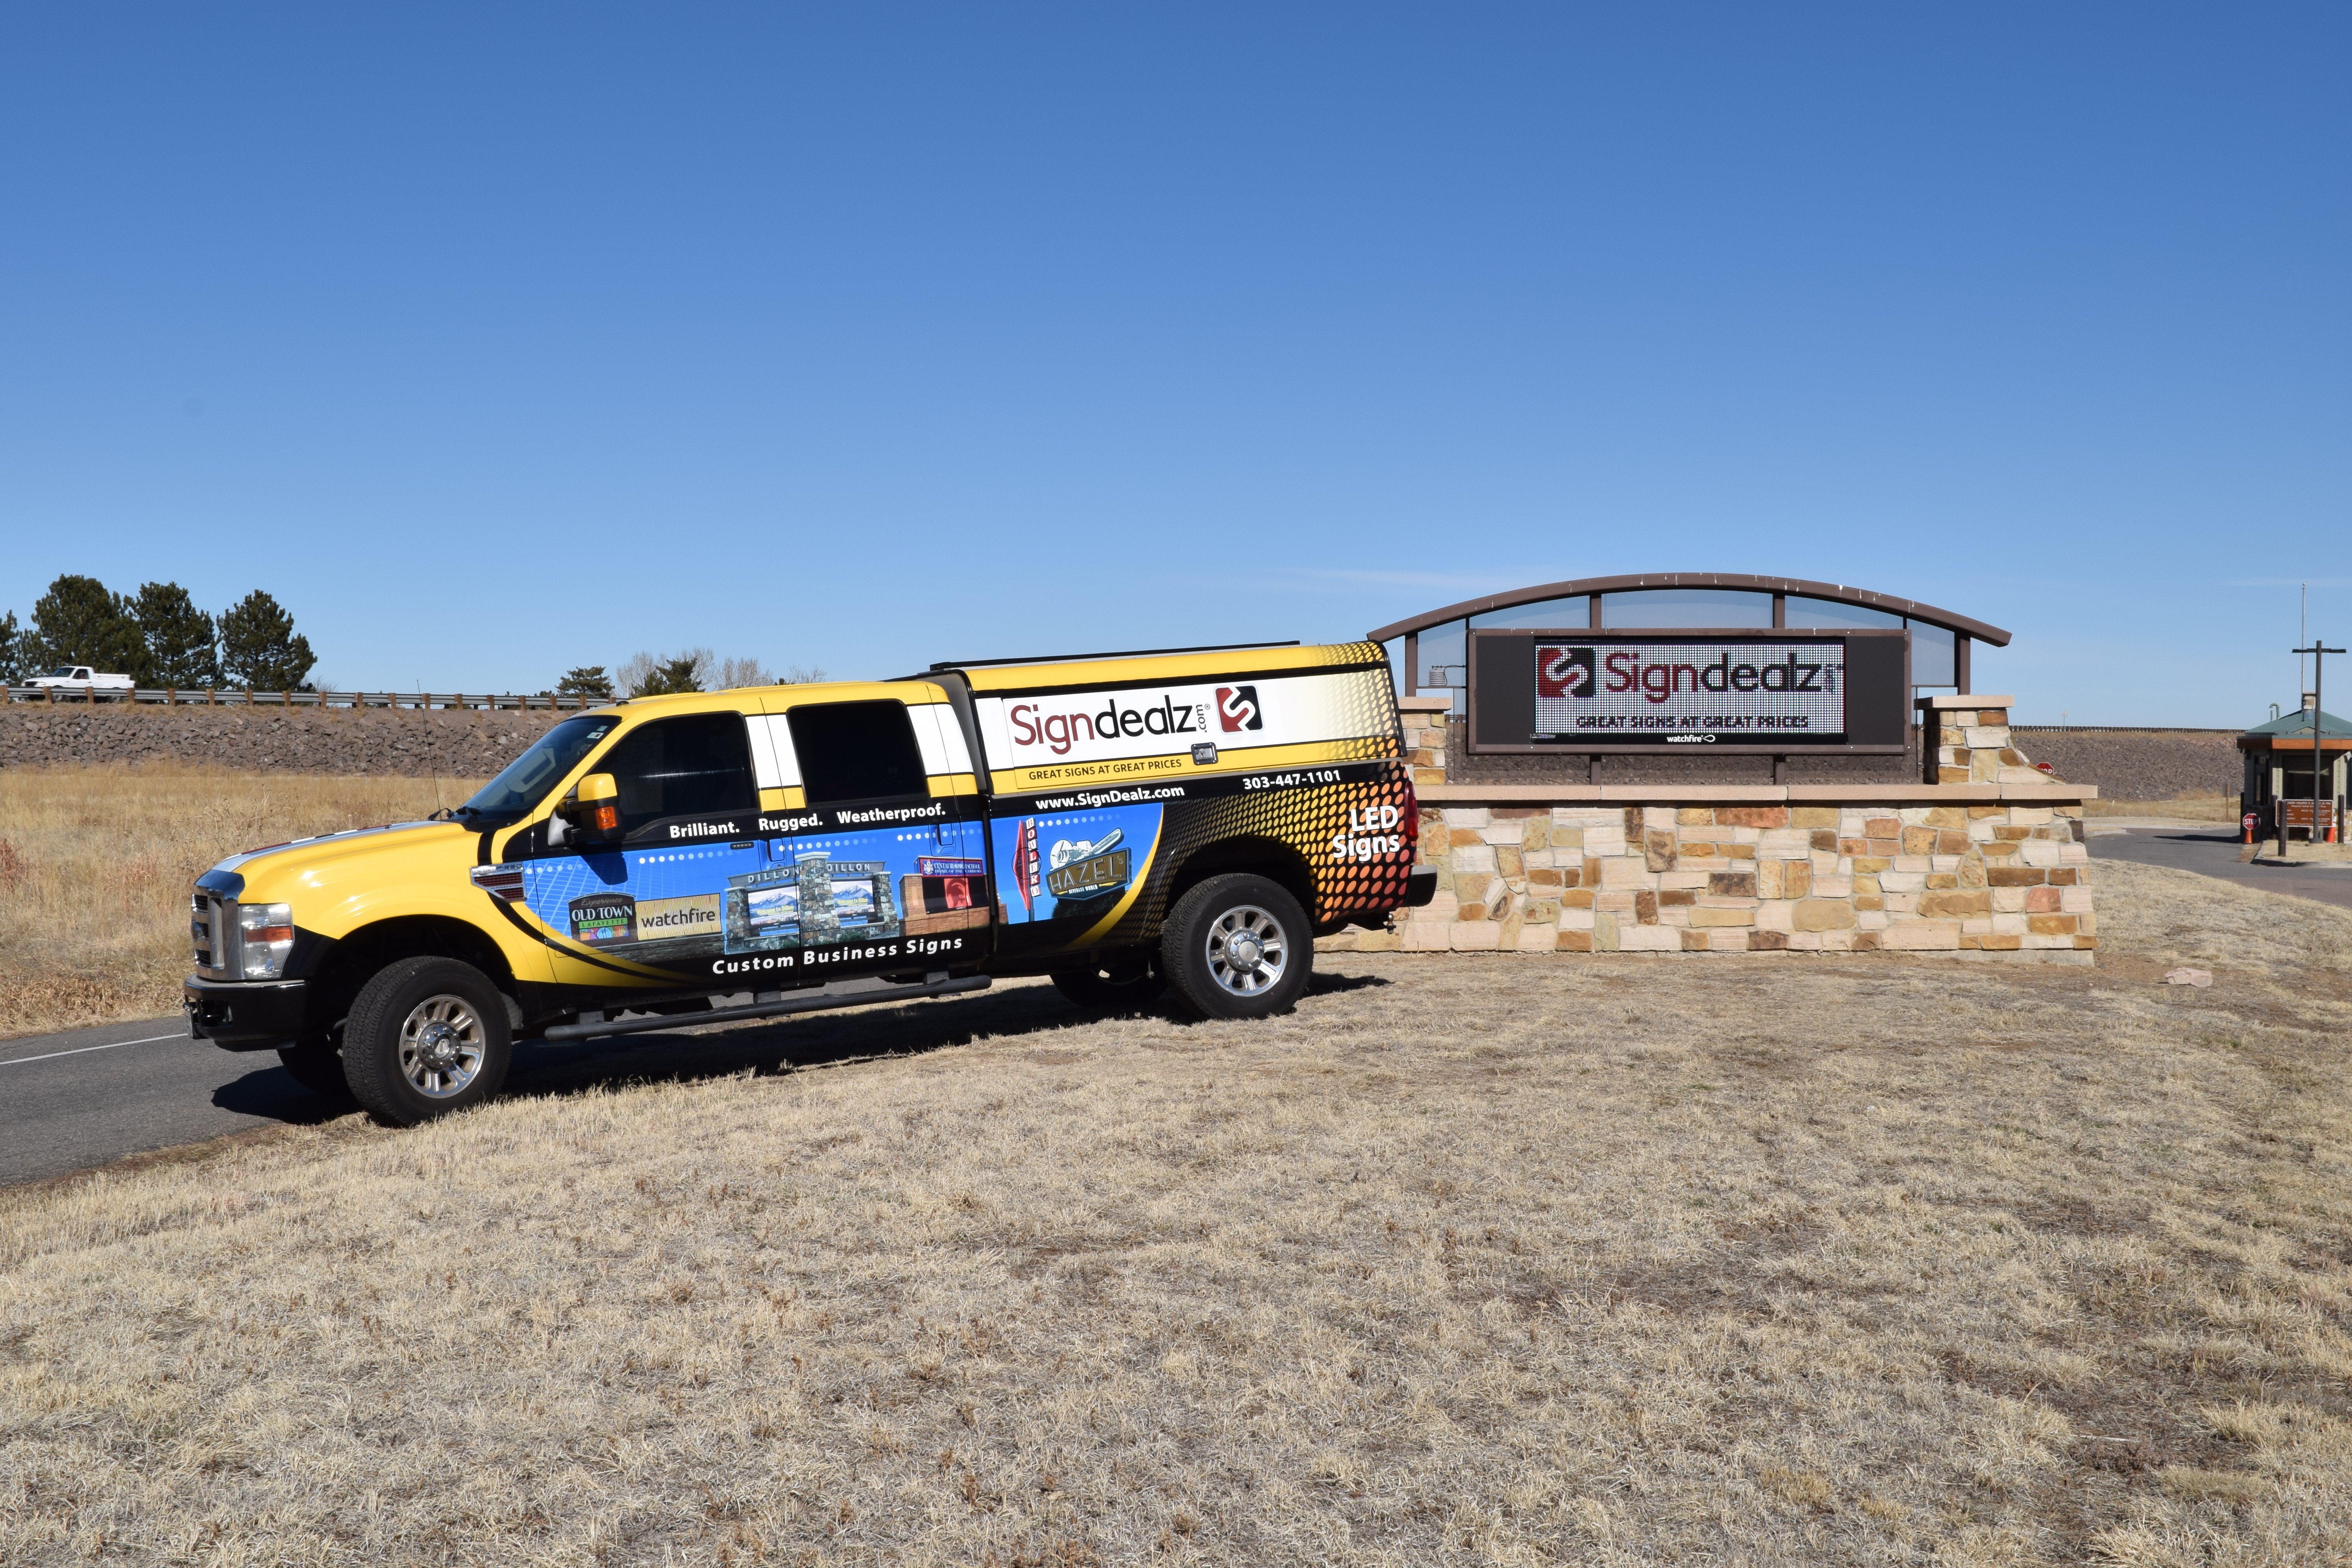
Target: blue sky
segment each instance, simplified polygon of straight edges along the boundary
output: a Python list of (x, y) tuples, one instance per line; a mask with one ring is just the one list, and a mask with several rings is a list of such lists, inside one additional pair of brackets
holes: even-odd
[(292, 608), (335, 685), (539, 689), (569, 666), (690, 644), (853, 676), (898, 673), (936, 658), (1264, 637), (1333, 638), (1491, 588), (1613, 572), (1727, 569), (1844, 581), (1944, 605), (2015, 631), (1976, 671), (2032, 721), (2243, 724), (2294, 699), (2296, 583), (2309, 578), (2315, 631), (2352, 634), (2347, 517), (2349, 14), (2339, 7), (16, 7), (0, 41), (0, 600), (21, 616), (58, 572), (183, 582), (213, 607), (262, 585)]

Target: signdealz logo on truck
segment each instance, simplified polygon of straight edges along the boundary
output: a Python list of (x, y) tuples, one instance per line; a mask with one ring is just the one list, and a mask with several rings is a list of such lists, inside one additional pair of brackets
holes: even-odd
[[(1043, 693), (974, 693), (973, 710), (1001, 792), (1154, 773), (1191, 774), (1200, 768), (1254, 767), (1252, 757), (1268, 751), (1339, 747), (1344, 756), (1351, 741), (1388, 744), (1394, 720), (1360, 671), (1305, 670), (1223, 684), (1159, 686), (1080, 696)], [(1377, 754), (1370, 744), (1360, 754)]]
[(1156, 705), (1122, 708), (1115, 699), (1101, 709), (1048, 712), (1034, 702), (1016, 702), (1005, 710), (1014, 738), (1021, 746), (1044, 746), (1056, 756), (1066, 755), (1079, 742), (1117, 741), (1123, 737), (1171, 736), (1202, 732), (1206, 728), (1205, 705), (1191, 702), (1179, 709), (1171, 699), (1164, 695)]
[(1216, 701), (1222, 730), (1227, 732), (1262, 730), (1264, 726), (1255, 687), (1246, 685), (1231, 688), (1217, 688)]

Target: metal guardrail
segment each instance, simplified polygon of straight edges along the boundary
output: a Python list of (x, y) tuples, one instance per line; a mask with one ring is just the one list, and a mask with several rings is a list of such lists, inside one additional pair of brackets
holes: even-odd
[(612, 700), (546, 695), (369, 692), (259, 691), (238, 689), (139, 689), (131, 692), (19, 686), (0, 687), (10, 703), (28, 702), (56, 705), (100, 703), (196, 706), (505, 710), (578, 710), (604, 705)]

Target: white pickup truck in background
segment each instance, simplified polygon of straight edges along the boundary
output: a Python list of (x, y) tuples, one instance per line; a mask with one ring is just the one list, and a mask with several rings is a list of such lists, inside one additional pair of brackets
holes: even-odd
[(134, 689), (134, 682), (130, 675), (98, 672), (89, 666), (59, 666), (47, 674), (36, 678), (28, 683), (32, 688), (86, 695), (93, 700), (102, 698), (130, 700)]

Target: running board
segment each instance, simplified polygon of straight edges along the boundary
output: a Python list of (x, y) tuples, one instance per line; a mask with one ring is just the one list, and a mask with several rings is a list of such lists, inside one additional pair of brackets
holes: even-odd
[(974, 992), (990, 988), (992, 978), (982, 974), (951, 979), (940, 973), (929, 977), (923, 984), (893, 985), (874, 977), (832, 983), (817, 990), (774, 1001), (759, 1001), (748, 1005), (615, 1022), (605, 1021), (600, 1014), (583, 1014), (581, 1022), (550, 1027), (541, 1037), (551, 1043), (688, 1027), (709, 1024), (772, 1017)]

